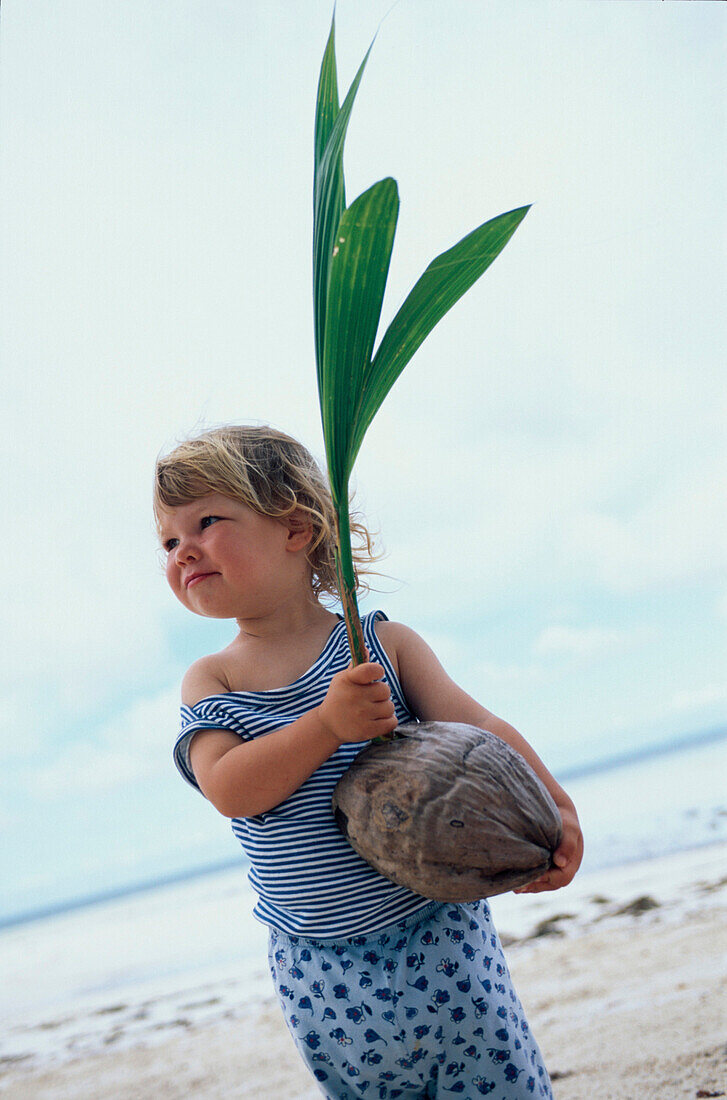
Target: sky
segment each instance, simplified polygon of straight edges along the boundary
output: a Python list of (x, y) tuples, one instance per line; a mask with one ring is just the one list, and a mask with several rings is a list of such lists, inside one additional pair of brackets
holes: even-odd
[[(464, 689), (520, 729), (553, 770), (726, 724), (725, 409), (725, 10), (709, 2), (506, 0), (338, 0), (336, 20), (339, 81), (344, 91), (377, 34), (350, 125), (345, 164), (349, 201), (383, 175), (398, 179), (401, 209), (380, 334), (428, 262), (486, 219), (531, 202), (533, 207), (501, 257), (427, 339), (392, 390), (367, 435), (354, 472), (358, 500), (386, 551), (378, 592), (363, 602), (420, 631)], [(0, 891), (4, 913), (236, 856), (228, 824), (180, 779), (171, 763), (181, 678), (190, 661), (229, 642), (234, 624), (194, 618), (165, 586), (150, 506), (154, 458), (190, 433), (225, 421), (268, 422), (299, 437), (323, 459), (313, 352), (311, 271), (313, 122), (317, 77), (333, 9), (328, 0), (125, 0), (5, 0), (0, 18), (0, 166), (3, 573), (0, 686)]]

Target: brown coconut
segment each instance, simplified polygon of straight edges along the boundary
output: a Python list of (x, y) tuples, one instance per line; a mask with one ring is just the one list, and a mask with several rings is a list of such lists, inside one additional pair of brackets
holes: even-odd
[(458, 723), (426, 722), (399, 725), (394, 740), (370, 744), (360, 753), (334, 789), (333, 806), (338, 825), (355, 850), (384, 876), (426, 897), (437, 900), (465, 902), (510, 891), (537, 878), (552, 866), (552, 856), (561, 839), (561, 819), (552, 797), (526, 761), (504, 741), (488, 731)]

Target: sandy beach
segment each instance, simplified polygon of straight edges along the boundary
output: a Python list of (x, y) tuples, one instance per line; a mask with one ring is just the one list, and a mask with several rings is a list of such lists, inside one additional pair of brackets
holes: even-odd
[[(515, 982), (550, 1071), (557, 1100), (676, 1100), (683, 1098), (727, 1096), (727, 846), (721, 845), (583, 876), (559, 893), (494, 899), (493, 907)], [(165, 1034), (114, 1050), (114, 1030), (109, 1030), (105, 1050), (44, 1068), (5, 1063), (0, 1081), (0, 1093), (21, 1100), (154, 1100), (215, 1100), (225, 1098), (313, 1100), (321, 1094), (303, 1070), (271, 995), (253, 1006), (245, 1003), (222, 1019), (206, 1023), (180, 1017), (166, 1026)]]

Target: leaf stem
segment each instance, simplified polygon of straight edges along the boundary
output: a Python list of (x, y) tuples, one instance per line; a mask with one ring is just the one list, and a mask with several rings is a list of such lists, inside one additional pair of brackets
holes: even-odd
[(347, 504), (337, 507), (336, 518), (336, 531), (337, 541), (335, 557), (342, 607), (352, 658), (353, 666), (364, 663), (368, 660), (356, 595), (356, 582), (351, 549), (349, 514)]

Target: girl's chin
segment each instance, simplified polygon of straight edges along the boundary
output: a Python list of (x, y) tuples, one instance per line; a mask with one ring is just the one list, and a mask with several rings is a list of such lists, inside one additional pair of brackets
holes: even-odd
[(204, 595), (200, 587), (200, 591), (188, 590), (181, 593), (179, 598), (185, 608), (197, 615), (218, 619), (234, 619), (238, 616), (236, 609), (231, 607), (223, 600), (213, 598), (211, 594)]
[(185, 601), (185, 606), (194, 613), (203, 617), (224, 620), (228, 619), (233, 620), (238, 619), (238, 611), (226, 605), (211, 601), (198, 601)]
[(237, 620), (257, 617), (257, 610), (236, 605), (224, 600), (208, 598), (209, 599), (194, 599), (185, 601), (185, 606), (194, 613), (203, 617), (221, 620)]

